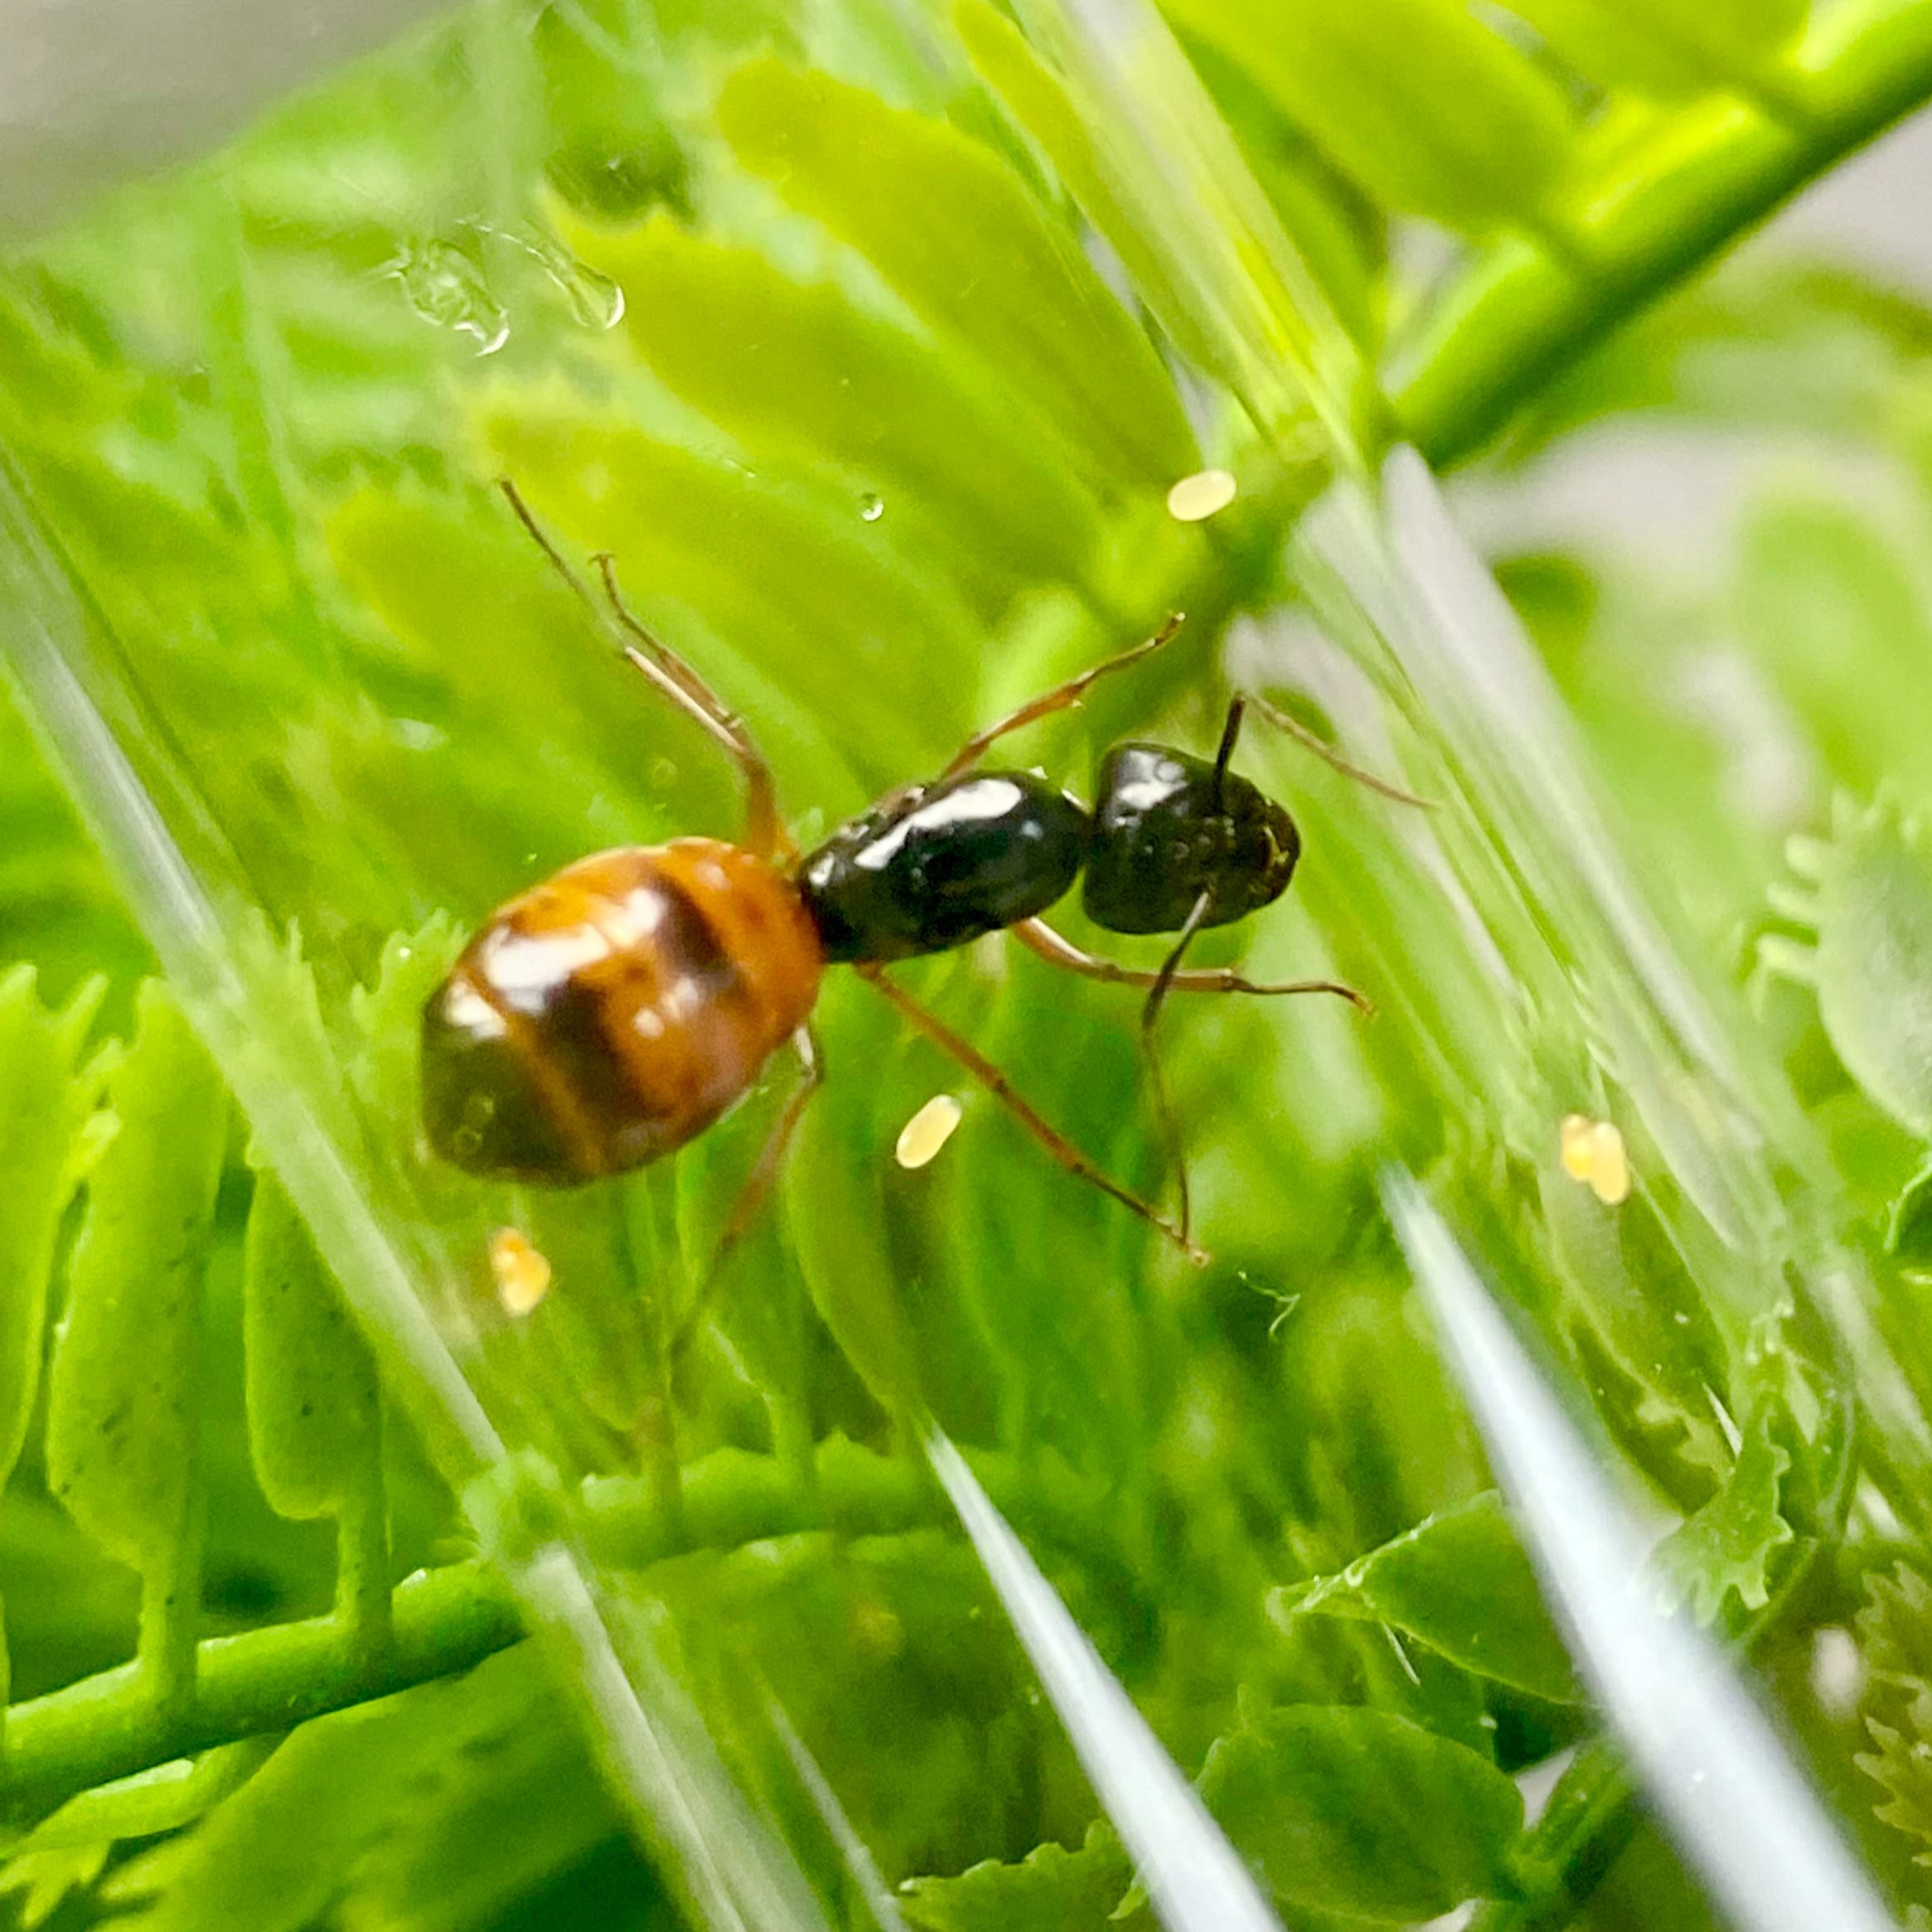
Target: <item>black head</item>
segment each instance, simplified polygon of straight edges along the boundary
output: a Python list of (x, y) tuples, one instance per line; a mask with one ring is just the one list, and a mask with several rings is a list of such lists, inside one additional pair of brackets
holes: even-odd
[(797, 879), (801, 898), (816, 923), (828, 960), (883, 961), (951, 948), (1047, 909), (1070, 889), (1085, 855), (1089, 821), (1081, 805), (1036, 775), (976, 772), (932, 787), (910, 787), (884, 800), (843, 826), (802, 861)]
[(1244, 777), (1181, 752), (1153, 743), (1128, 743), (1111, 748), (1100, 765), (1083, 894), (1086, 915), (1102, 928), (1127, 934), (1179, 932), (1203, 891), (1210, 896), (1204, 924), (1214, 927), (1238, 920), (1278, 898), (1289, 885), (1300, 850), (1300, 835), (1289, 812)]

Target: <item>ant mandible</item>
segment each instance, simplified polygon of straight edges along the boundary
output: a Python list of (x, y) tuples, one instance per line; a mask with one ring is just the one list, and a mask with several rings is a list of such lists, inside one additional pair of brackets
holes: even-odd
[[(1364, 995), (1330, 980), (1257, 984), (1227, 969), (1183, 970), (1181, 959), (1197, 933), (1265, 908), (1287, 889), (1301, 846), (1290, 813), (1228, 767), (1248, 700), (1234, 699), (1213, 763), (1152, 743), (1116, 744), (1101, 763), (1092, 814), (1038, 774), (980, 770), (979, 759), (1010, 731), (1075, 705), (1097, 680), (1143, 661), (1175, 635), (1178, 613), (1145, 642), (1090, 668), (971, 736), (933, 781), (892, 792), (802, 856), (779, 816), (772, 774), (745, 728), (693, 668), (651, 634), (625, 604), (609, 555), (594, 560), (631, 664), (716, 741), (743, 775), (748, 805), (743, 845), (695, 836), (603, 852), (576, 862), (506, 903), (474, 936), (426, 1006), (422, 1034), (423, 1111), (430, 1147), (467, 1172), (548, 1186), (573, 1186), (640, 1166), (692, 1140), (743, 1097), (775, 1050), (792, 1040), (802, 1074), (767, 1140), (723, 1237), (729, 1248), (770, 1187), (823, 1067), (810, 1021), (826, 964), (845, 961), (1011, 1111), (1057, 1162), (1150, 1223), (1194, 1259), (1185, 1167), (1150, 1042), (1169, 993), (1334, 994), (1369, 1011)], [(1049, 963), (1087, 977), (1148, 990), (1141, 1020), (1157, 1106), (1180, 1179), (1178, 1221), (1104, 1173), (1030, 1106), (1001, 1070), (885, 975), (888, 962), (961, 946), (1002, 927)], [(1084, 911), (1104, 930), (1177, 935), (1162, 966), (1147, 971), (1090, 954), (1039, 920), (1084, 869)], [(575, 594), (601, 622), (597, 603), (506, 478), (499, 487), (523, 526)], [(1353, 767), (1258, 697), (1255, 707), (1353, 777), (1392, 797), (1421, 803)]]

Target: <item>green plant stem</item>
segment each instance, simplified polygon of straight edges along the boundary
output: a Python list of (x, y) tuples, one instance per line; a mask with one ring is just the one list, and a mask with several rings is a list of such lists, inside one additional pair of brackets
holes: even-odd
[[(803, 1482), (792, 1458), (726, 1450), (685, 1466), (679, 1512), (665, 1511), (648, 1477), (594, 1478), (585, 1484), (583, 1532), (589, 1553), (598, 1564), (633, 1571), (695, 1548), (729, 1549), (777, 1537), (830, 1531), (850, 1536), (898, 1534), (955, 1520), (947, 1502), (922, 1465), (874, 1452), (838, 1436), (817, 1445), (812, 1480)], [(1121, 1603), (1144, 1604), (1148, 1592), (1111, 1543), (1096, 1536), (1094, 1524), (1106, 1516), (1099, 1489), (1052, 1463), (976, 1452), (971, 1459), (976, 1474), (1001, 1509), (1032, 1541), (1074, 1557)]]
[(465, 1564), (439, 1570), (403, 1584), (394, 1595), (394, 1641), (374, 1676), (332, 1615), (201, 1643), (192, 1702), (171, 1719), (147, 1699), (139, 1663), (124, 1666), (13, 1707), (8, 1713), (7, 1762), (0, 1789), (0, 1817), (14, 1823), (39, 1817), (82, 1790), (220, 1744), (285, 1729), (313, 1717), (469, 1667), (517, 1639), (521, 1630), (508, 1592), (482, 1564)]
[(337, 1616), (351, 1634), (351, 1644), (370, 1675), (378, 1673), (393, 1640), (393, 1598), (388, 1586), (389, 1557), (386, 1501), (380, 1464), (371, 1463), (358, 1488), (346, 1499), (338, 1520)]
[[(467, 1668), (523, 1634), (510, 1591), (484, 1564), (443, 1567), (399, 1586), (392, 1596), (390, 1641), (373, 1654), (365, 1629), (337, 1615), (201, 1643), (191, 1701), (172, 1718), (154, 1708), (138, 1663), (104, 1673), (8, 1711), (4, 1775), (0, 1777), (0, 1819), (17, 1823), (42, 1815), (75, 1793), (170, 1760), (265, 1732)], [(951, 1509), (922, 1466), (835, 1438), (819, 1446), (813, 1482), (803, 1484), (789, 1461), (744, 1452), (720, 1450), (687, 1468), (683, 1489), (669, 1502), (649, 1476), (600, 1478), (586, 1485), (581, 1532), (599, 1562), (633, 1571), (700, 1547), (727, 1550), (773, 1537), (811, 1533), (890, 1534), (951, 1523)], [(1145, 1604), (1146, 1590), (1092, 1528), (1101, 1513), (1094, 1489), (1052, 1465), (985, 1455), (974, 1460), (984, 1485), (1038, 1543), (1072, 1555), (1118, 1605)]]
[(1484, 247), (1386, 360), (1382, 382), (1399, 429), (1439, 469), (1479, 451), (1535, 392), (1639, 308), (1699, 267), (1838, 160), (1932, 95), (1932, 0), (1866, 0), (1829, 11), (1799, 56), (1792, 96), (1807, 109), (1804, 122), (1766, 119), (1734, 100), (1716, 99), (1698, 117), (1676, 116), (1667, 152), (1637, 154), (1621, 177), (1598, 183), (1571, 225), (1575, 250), (1562, 259), (1518, 235)]

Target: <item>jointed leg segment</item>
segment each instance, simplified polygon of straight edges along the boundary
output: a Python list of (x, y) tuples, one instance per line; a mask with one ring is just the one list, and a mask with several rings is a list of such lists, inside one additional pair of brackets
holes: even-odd
[(1012, 1112), (1043, 1149), (1067, 1171), (1100, 1189), (1156, 1228), (1198, 1266), (1205, 1266), (1208, 1257), (1182, 1229), (1148, 1202), (1114, 1181), (1053, 1127), (1015, 1089), (1008, 1076), (976, 1048), (891, 981), (878, 966), (861, 963), (854, 969), (886, 998), (917, 1029), (958, 1062), (981, 1085)]
[[(593, 558), (602, 576), (612, 617), (636, 642), (622, 646), (625, 656), (663, 696), (704, 729), (738, 766), (746, 782), (748, 796), (747, 847), (761, 857), (790, 859), (797, 850), (778, 813), (772, 775), (740, 719), (727, 707), (691, 665), (658, 639), (631, 611), (621, 594), (613, 559), (607, 552)], [(516, 516), (558, 574), (599, 622), (605, 621), (605, 613), (542, 528), (511, 480), (505, 477), (498, 484)]]
[(1184, 622), (1184, 614), (1174, 612), (1150, 638), (1090, 668), (1022, 706), (969, 738), (941, 772), (937, 782), (944, 782), (969, 768), (996, 740), (1027, 724), (1077, 704), (1097, 680), (1135, 664), (1169, 642)]
[[(1014, 937), (1051, 965), (1106, 983), (1144, 989), (1153, 988), (1165, 970), (1135, 968), (1086, 951), (1039, 918), (1021, 922), (1009, 929)], [(1342, 996), (1368, 1016), (1374, 1014), (1373, 1004), (1356, 988), (1329, 980), (1307, 980), (1283, 982), (1254, 982), (1228, 967), (1176, 970), (1167, 977), (1166, 990), (1174, 993), (1241, 994), (1266, 996), (1318, 993)]]

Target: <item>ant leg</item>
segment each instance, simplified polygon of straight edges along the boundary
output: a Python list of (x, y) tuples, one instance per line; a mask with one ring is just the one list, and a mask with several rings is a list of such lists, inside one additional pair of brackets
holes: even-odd
[(1141, 643), (1093, 666), (1022, 706), (968, 738), (940, 773), (936, 782), (943, 782), (967, 769), (999, 738), (1035, 720), (1076, 705), (1097, 680), (1130, 666), (1166, 645), (1178, 632), (1184, 620), (1183, 613), (1171, 613), (1154, 636)]
[(627, 605), (619, 589), (613, 558), (607, 552), (594, 556), (617, 621), (644, 647), (626, 646), (625, 656), (654, 683), (670, 679), (703, 714), (708, 726), (740, 768), (748, 788), (747, 846), (760, 856), (788, 860), (797, 857), (797, 849), (777, 810), (775, 783), (768, 766), (756, 748), (742, 719), (722, 702), (693, 668), (647, 629)]
[(1330, 765), (1334, 769), (1370, 790), (1392, 801), (1426, 810), (1435, 810), (1438, 802), (1407, 791), (1351, 763), (1286, 710), (1257, 693), (1247, 700), (1271, 724)]
[[(1008, 929), (1023, 945), (1053, 966), (1106, 983), (1140, 988), (1152, 988), (1167, 971), (1165, 965), (1160, 971), (1134, 968), (1084, 951), (1038, 918), (1019, 922)], [(1342, 996), (1365, 1014), (1373, 1015), (1375, 1007), (1365, 995), (1345, 984), (1322, 979), (1281, 982), (1254, 982), (1228, 968), (1177, 969), (1167, 976), (1165, 991), (1175, 993), (1241, 994), (1261, 996), (1319, 993)]]
[[(743, 724), (690, 665), (656, 639), (626, 606), (618, 590), (613, 565), (607, 553), (596, 557), (615, 621), (644, 646), (622, 646), (625, 656), (662, 695), (705, 730), (739, 768), (748, 789), (747, 847), (762, 857), (792, 858), (797, 852), (777, 811), (775, 788), (770, 771)], [(604, 612), (541, 527), (512, 480), (504, 477), (498, 485), (516, 516), (556, 572), (600, 624), (607, 621)]]
[(782, 1168), (784, 1159), (809, 1103), (824, 1080), (821, 1049), (810, 1025), (803, 1025), (794, 1034), (792, 1040), (800, 1062), (801, 1077), (768, 1135), (751, 1172), (742, 1186), (698, 1291), (669, 1349), (668, 1360), (673, 1369), (681, 1361), (710, 1305), (726, 1263), (765, 1206)]
[(1205, 1266), (1209, 1257), (1179, 1227), (1150, 1203), (1108, 1177), (1053, 1126), (1019, 1093), (1006, 1074), (971, 1045), (891, 981), (876, 964), (858, 963), (855, 968), (859, 976), (881, 993), (917, 1029), (954, 1058), (1014, 1115), (1048, 1154), (1067, 1171), (1100, 1189), (1148, 1223), (1182, 1250), (1196, 1266)]
[[(1161, 1134), (1176, 1177), (1179, 1200), (1179, 1225), (1184, 1238), (1191, 1233), (1191, 1195), (1183, 1137), (1155, 1045), (1155, 1029), (1168, 993), (1174, 983), (1185, 951), (1201, 927), (1212, 903), (1212, 893), (1203, 890), (1197, 898), (1171, 949), (1155, 976), (1142, 1011), (1140, 1027), (1142, 1053)], [(1238, 714), (1232, 711), (1223, 744), (1223, 754), (1229, 749), (1238, 724)]]

